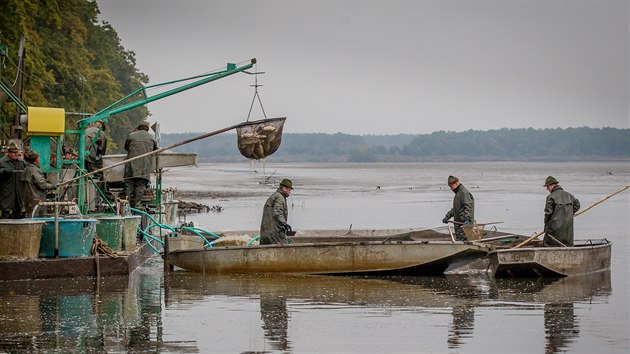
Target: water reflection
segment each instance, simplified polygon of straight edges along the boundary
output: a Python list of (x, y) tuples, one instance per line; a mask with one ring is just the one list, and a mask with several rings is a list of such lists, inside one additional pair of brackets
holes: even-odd
[(564, 352), (569, 343), (578, 337), (579, 331), (578, 325), (574, 313), (574, 307), (573, 303), (551, 303), (544, 306), (544, 322), (546, 337), (546, 353), (553, 353)]
[(454, 306), (452, 309), (452, 325), (449, 330), (449, 334), (447, 340), (448, 346), (450, 349), (459, 348), (462, 343), (462, 338), (470, 337), (473, 331), (474, 325), (474, 306)]
[[(100, 282), (88, 278), (69, 280), (44, 280), (25, 282), (3, 282), (0, 287), (0, 352), (83, 352), (87, 351), (110, 352), (114, 351), (193, 352), (212, 350), (190, 338), (203, 328), (166, 328), (163, 322), (168, 312), (191, 308), (200, 304), (211, 305), (214, 299), (259, 304), (258, 326), (264, 345), (253, 344), (253, 351), (290, 352), (307, 346), (299, 329), (292, 328), (292, 316), (298, 314), (302, 319), (311, 312), (325, 317), (331, 314), (324, 309), (346, 309), (344, 320), (347, 325), (360, 324), (365, 313), (407, 322), (407, 326), (419, 326), (418, 331), (430, 332), (448, 315), (444, 337), (433, 340), (424, 348), (430, 351), (461, 350), (475, 342), (475, 326), (488, 326), (488, 322), (476, 321), (476, 312), (509, 310), (542, 317), (546, 353), (557, 353), (570, 350), (580, 333), (580, 320), (578, 308), (585, 303), (606, 301), (611, 292), (610, 271), (587, 276), (558, 279), (495, 279), (484, 277), (451, 276), (441, 277), (392, 277), (378, 278), (322, 276), (234, 275), (226, 276), (176, 272), (164, 277), (157, 271), (126, 277), (106, 277)], [(482, 328), (482, 332), (503, 329), (500, 323), (497, 328)], [(391, 349), (405, 350), (407, 343)], [(221, 335), (221, 328), (215, 328), (217, 337)], [(190, 321), (199, 316), (192, 312)], [(249, 343), (260, 343), (251, 337)], [(241, 340), (227, 338), (235, 343)]]
[(2, 282), (0, 288), (0, 352), (94, 352), (163, 350), (167, 348), (180, 352), (190, 349), (190, 343), (173, 346), (165, 345), (161, 339), (161, 319), (162, 307), (160, 276), (149, 276), (144, 273), (130, 278), (126, 276), (105, 277), (99, 282), (92, 278), (35, 280), (29, 281)]
[(575, 312), (575, 303), (584, 302), (591, 302), (595, 297), (608, 296), (612, 293), (610, 271), (588, 275), (556, 279), (541, 279), (497, 280), (497, 287), (499, 291), (498, 299), (506, 301), (530, 301), (536, 303), (544, 303), (544, 326), (546, 343), (545, 348), (545, 353), (554, 353), (565, 352), (579, 336), (579, 322)]
[(291, 349), (287, 334), (288, 330), (288, 325), (289, 315), (287, 309), (286, 298), (280, 296), (276, 296), (272, 294), (261, 294), (260, 299), (260, 310), (262, 322), (262, 327), (265, 336), (270, 342), (273, 349), (282, 350), (282, 351)]
[(192, 300), (207, 301), (209, 297), (220, 296), (259, 299), (262, 331), (271, 348), (278, 351), (290, 351), (292, 347), (290, 317), (298, 303), (300, 309), (329, 306), (362, 306), (369, 312), (371, 308), (387, 308), (396, 311), (418, 311), (423, 309), (446, 310), (450, 312), (451, 321), (445, 341), (448, 349), (457, 349), (473, 338), (476, 308), (499, 308), (512, 307), (518, 310), (542, 309), (547, 353), (564, 352), (579, 334), (578, 318), (574, 313), (574, 303), (587, 301), (611, 294), (610, 271), (587, 276), (558, 279), (493, 279), (485, 277), (452, 276), (440, 277), (399, 277), (371, 278), (316, 276), (290, 276), (206, 275), (181, 272), (170, 275), (167, 303), (188, 303)]

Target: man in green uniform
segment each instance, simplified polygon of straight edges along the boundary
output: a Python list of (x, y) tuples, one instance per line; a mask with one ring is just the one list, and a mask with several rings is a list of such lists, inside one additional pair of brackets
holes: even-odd
[(453, 205), (452, 209), (448, 211), (442, 221), (444, 223), (448, 223), (450, 218), (454, 216), (454, 226), (456, 235), (455, 236), (457, 241), (466, 241), (466, 236), (461, 226), (461, 225), (474, 223), (474, 199), (471, 193), (462, 185), (457, 177), (449, 176), (447, 182), (450, 188), (455, 194), (453, 201)]
[[(84, 160), (85, 169), (90, 172), (103, 168), (103, 156), (106, 152), (107, 146), (106, 128), (105, 123), (101, 120), (97, 120), (94, 124), (86, 129), (85, 134), (85, 146), (87, 150), (87, 153)], [(97, 183), (98, 188), (105, 192), (105, 185), (103, 172), (98, 172), (91, 177), (99, 181)]]
[(6, 152), (6, 155), (0, 158), (0, 209), (1, 213), (0, 217), (4, 219), (11, 218), (21, 218), (23, 205), (20, 181), (23, 172), (26, 166), (25, 162), (19, 157), (20, 151), (16, 145), (10, 144)]
[(545, 246), (573, 246), (574, 234), (573, 227), (574, 219), (574, 215), (580, 208), (580, 202), (571, 194), (563, 190), (559, 183), (552, 175), (546, 178), (544, 186), (548, 190), (549, 194), (546, 199), (544, 214), (544, 230), (545, 234), (543, 242)]
[[(124, 178), (124, 188), (123, 192), (125, 196), (129, 197), (130, 202), (130, 206), (136, 208), (141, 207), (140, 203), (143, 195), (149, 183), (151, 173), (153, 170), (152, 156), (147, 156), (125, 163)], [(125, 142), (124, 147), (127, 152), (126, 160), (158, 149), (158, 145), (152, 134), (149, 131), (149, 123), (143, 120), (133, 132), (129, 134)]]
[[(28, 150), (25, 153), (26, 168), (25, 168), (21, 178), (21, 183), (23, 192), (24, 210), (25, 208), (26, 217), (32, 217), (34, 209), (38, 202), (46, 202), (46, 192), (51, 191), (56, 189), (58, 185), (47, 182), (43, 174), (38, 167), (40, 159), (38, 152)], [(41, 216), (44, 210), (40, 208), (35, 216)]]
[[(99, 120), (86, 129), (85, 133), (87, 154), (86, 154), (84, 163), (86, 171), (90, 172), (103, 168), (103, 163), (102, 156), (106, 153), (107, 147), (106, 127), (103, 121)], [(102, 172), (94, 175), (97, 178), (102, 179)]]
[(291, 232), (291, 226), (287, 223), (288, 217), (288, 212), (286, 198), (289, 197), (292, 190), (292, 181), (288, 179), (283, 179), (280, 184), (278, 189), (268, 198), (264, 206), (260, 232), (260, 244), (284, 244), (288, 242), (286, 237), (287, 233)]

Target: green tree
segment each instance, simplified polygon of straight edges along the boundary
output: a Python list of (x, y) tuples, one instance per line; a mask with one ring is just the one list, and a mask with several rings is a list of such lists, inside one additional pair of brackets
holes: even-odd
[[(0, 75), (5, 78), (15, 78), (17, 70), (17, 54), (21, 35), (26, 39), (26, 53), (23, 101), (27, 106), (62, 107), (68, 112), (83, 112), (92, 114), (108, 106), (149, 81), (148, 77), (136, 69), (135, 53), (123, 47), (115, 30), (107, 23), (98, 24), (98, 6), (95, 1), (83, 0), (1, 0), (0, 5), (0, 41), (8, 46), (10, 55), (4, 59), (4, 64), (0, 69)], [(128, 133), (143, 119), (149, 115), (148, 109), (144, 106), (114, 116), (109, 120), (107, 133), (110, 137), (109, 150), (118, 153)], [(0, 115), (5, 136), (15, 114), (15, 103), (3, 103)], [(80, 116), (67, 114), (66, 129), (74, 129)], [(70, 136), (67, 141), (72, 144), (73, 140)]]

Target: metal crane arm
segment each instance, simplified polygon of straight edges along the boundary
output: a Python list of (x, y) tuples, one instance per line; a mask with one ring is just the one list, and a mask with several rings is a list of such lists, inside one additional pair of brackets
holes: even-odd
[[(79, 129), (84, 130), (89, 124), (98, 120), (102, 120), (106, 122), (110, 116), (141, 106), (149, 103), (178, 93), (231, 75), (252, 68), (256, 61), (253, 57), (248, 64), (238, 67), (237, 64), (228, 63), (226, 69), (220, 71), (186, 78), (142, 87), (138, 89), (121, 99), (113, 103), (90, 117), (79, 120)], [(146, 91), (148, 89), (195, 79), (203, 78), (194, 82), (184, 85), (175, 88), (152, 96), (147, 96)], [(144, 98), (119, 106), (121, 104), (139, 93), (142, 94)]]

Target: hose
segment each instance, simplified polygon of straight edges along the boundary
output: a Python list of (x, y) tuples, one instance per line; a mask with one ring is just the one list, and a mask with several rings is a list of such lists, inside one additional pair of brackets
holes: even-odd
[(254, 242), (260, 239), (261, 236), (256, 236), (253, 238), (247, 243), (247, 247), (251, 246), (253, 242)]
[[(144, 230), (138, 228), (144, 236), (148, 236), (152, 239), (159, 241), (164, 246), (164, 242), (148, 234), (149, 230), (155, 227), (166, 229), (174, 233), (177, 233), (177, 229), (171, 226), (160, 223), (154, 219), (151, 215), (145, 212), (135, 208), (130, 208), (131, 211), (138, 213), (145, 216), (150, 219), (153, 223), (145, 228)], [(186, 230), (191, 232), (195, 234), (201, 238), (206, 246), (212, 247), (212, 244), (199, 232), (202, 232), (217, 239), (222, 237), (203, 229), (194, 227), (182, 227), (182, 230)], [(159, 253), (153, 246), (151, 247)]]

